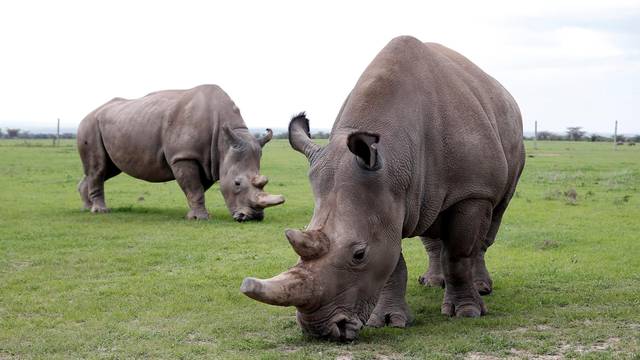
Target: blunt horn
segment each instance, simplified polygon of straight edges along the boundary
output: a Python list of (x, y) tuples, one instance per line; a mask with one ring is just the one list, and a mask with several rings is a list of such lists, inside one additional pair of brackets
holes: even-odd
[(306, 260), (317, 258), (327, 253), (329, 249), (329, 242), (325, 234), (318, 230), (303, 231), (291, 229), (286, 229), (285, 235), (296, 253), (303, 259)]
[(303, 306), (308, 304), (313, 298), (313, 284), (310, 277), (304, 270), (295, 267), (289, 270), (269, 279), (264, 280), (250, 277), (244, 279), (240, 288), (240, 292), (253, 299), (267, 304), (279, 306)]
[(262, 175), (256, 175), (252, 180), (252, 184), (260, 189), (264, 188), (268, 182), (268, 178), (266, 176)]

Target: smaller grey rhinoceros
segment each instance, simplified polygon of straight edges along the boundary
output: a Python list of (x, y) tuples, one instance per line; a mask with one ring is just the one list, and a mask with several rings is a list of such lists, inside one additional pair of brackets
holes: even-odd
[(85, 174), (78, 186), (85, 207), (93, 212), (107, 212), (104, 196), (104, 182), (123, 171), (136, 178), (152, 182), (177, 181), (187, 198), (190, 209), (186, 217), (190, 219), (207, 219), (204, 192), (218, 180), (227, 207), (235, 220), (244, 221), (253, 219), (262, 220), (264, 216), (264, 208), (284, 203), (283, 195), (269, 195), (263, 191), (268, 179), (259, 173), (262, 148), (273, 136), (269, 128), (263, 137), (256, 139), (248, 130), (238, 108), (226, 93), (217, 85), (203, 85), (187, 90), (170, 90), (151, 93), (141, 98), (131, 100), (116, 98), (99, 107), (83, 119), (78, 128), (77, 143)]

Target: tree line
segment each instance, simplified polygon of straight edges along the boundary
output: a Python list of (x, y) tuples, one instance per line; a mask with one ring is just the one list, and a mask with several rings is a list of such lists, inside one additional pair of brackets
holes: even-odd
[[(0, 128), (0, 138), (6, 138), (11, 139), (15, 138), (20, 139), (55, 139), (57, 134), (45, 133), (33, 133), (16, 128), (8, 128), (4, 130)], [(75, 139), (77, 134), (73, 133), (61, 133), (59, 136), (60, 139)]]
[[(537, 135), (537, 140), (561, 140), (576, 141), (609, 142), (613, 141), (613, 136), (604, 136), (596, 134), (589, 134), (580, 127), (568, 127), (564, 134), (547, 131), (540, 131)], [(15, 128), (8, 128), (4, 131), (0, 127), (0, 138), (38, 139), (52, 139), (56, 138), (56, 134), (44, 133), (33, 133)], [(640, 142), (640, 134), (631, 136), (617, 135), (616, 142), (623, 142), (636, 143)], [(313, 139), (328, 139), (331, 134), (327, 132), (320, 131), (310, 134)], [(62, 139), (76, 139), (76, 133), (62, 133), (59, 138)], [(274, 135), (273, 138), (278, 139), (288, 139), (288, 132), (283, 132)], [(535, 138), (533, 137), (525, 137), (525, 139), (532, 140)], [(262, 134), (254, 134), (258, 137)]]
[[(606, 136), (595, 134), (589, 134), (580, 127), (568, 127), (564, 134), (547, 131), (541, 131), (537, 133), (537, 140), (556, 140), (579, 141), (604, 142), (610, 142), (614, 141), (613, 136)], [(629, 136), (618, 134), (615, 140), (618, 142), (626, 142), (633, 143), (640, 142), (640, 134)], [(530, 137), (525, 137), (530, 140), (534, 140), (534, 136)]]

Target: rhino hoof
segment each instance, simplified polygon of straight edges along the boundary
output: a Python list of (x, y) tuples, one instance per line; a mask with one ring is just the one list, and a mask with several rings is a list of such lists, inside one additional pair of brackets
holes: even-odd
[(444, 288), (445, 286), (445, 281), (444, 276), (440, 275), (433, 275), (426, 273), (424, 274), (418, 278), (418, 281), (421, 285), (429, 287), (437, 287)]
[(193, 211), (195, 210), (190, 210), (186, 216), (185, 218), (188, 220), (208, 220), (209, 218), (209, 214), (205, 211), (199, 210)]
[(476, 280), (478, 281), (474, 281), (474, 286), (477, 291), (478, 291), (480, 295), (486, 295), (491, 294), (492, 290), (492, 286), (488, 283), (482, 280)]
[(441, 314), (451, 317), (455, 316), (458, 317), (469, 317), (473, 318), (482, 316), (487, 312), (486, 308), (484, 304), (474, 304), (470, 303), (459, 305), (457, 308), (454, 304), (446, 302), (442, 304), (441, 309)]
[(111, 210), (105, 207), (92, 206), (91, 209), (91, 213), (107, 213)]
[(386, 326), (400, 328), (404, 328), (410, 325), (413, 319), (408, 309), (404, 309), (402, 310), (397, 310), (382, 314), (377, 312), (372, 313), (366, 325), (370, 327), (374, 327), (377, 328)]
[(457, 308), (455, 312), (457, 317), (472, 317), (472, 318), (481, 316), (483, 313), (479, 306), (475, 304), (466, 304)]

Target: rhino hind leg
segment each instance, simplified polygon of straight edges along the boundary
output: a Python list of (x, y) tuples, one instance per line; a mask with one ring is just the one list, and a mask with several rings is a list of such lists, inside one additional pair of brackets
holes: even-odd
[(430, 287), (437, 287), (444, 288), (445, 282), (440, 258), (442, 246), (442, 243), (440, 239), (433, 238), (426, 236), (420, 236), (428, 256), (428, 267), (425, 273), (418, 278), (419, 284)]
[(413, 320), (411, 313), (405, 299), (407, 280), (407, 268), (402, 254), (401, 253), (398, 262), (394, 271), (388, 280), (381, 292), (375, 307), (367, 322), (367, 326), (376, 327), (381, 327), (387, 325), (393, 327), (398, 327), (403, 328), (409, 325)]
[(473, 268), (474, 278), (474, 285), (481, 295), (489, 295), (493, 290), (493, 283), (490, 275), (485, 263), (485, 255), (487, 250), (494, 242), (501, 223), (502, 218), (515, 191), (517, 181), (517, 177), (510, 187), (509, 190), (503, 199), (493, 211), (491, 223), (487, 234), (483, 241), (479, 244), (480, 246), (478, 253), (474, 260)]
[(209, 215), (205, 206), (205, 195), (204, 197), (205, 187), (201, 179), (201, 172), (199, 164), (195, 161), (191, 160), (182, 160), (174, 163), (171, 168), (176, 179), (179, 185), (185, 194), (190, 210), (186, 216), (187, 219), (204, 220), (208, 219)]
[(91, 203), (91, 213), (105, 213), (111, 210), (106, 206), (104, 190), (104, 183), (109, 179), (117, 175), (121, 172), (111, 161), (107, 156), (104, 168), (98, 170), (100, 171), (93, 172), (86, 176), (85, 182), (87, 182), (88, 196)]
[(83, 209), (86, 210), (90, 210), (92, 207), (92, 203), (89, 197), (89, 192), (87, 178), (85, 175), (81, 180), (78, 185), (78, 191), (80, 194), (81, 198), (83, 202)]
[(487, 310), (482, 299), (473, 282), (473, 263), (479, 249), (479, 243), (485, 239), (491, 224), (492, 206), (489, 201), (477, 199), (468, 199), (455, 204), (446, 211), (442, 235), (443, 245), (441, 256), (443, 272), (445, 277), (445, 294), (441, 310), (443, 314), (451, 316), (468, 317), (477, 317), (485, 314)]
[(102, 213), (110, 211), (105, 204), (104, 183), (108, 179), (117, 175), (121, 172), (112, 161), (105, 149), (101, 138), (99, 132), (83, 132), (79, 134), (79, 150), (85, 172), (85, 176), (81, 181), (78, 188), (85, 207), (90, 207), (91, 213)]

